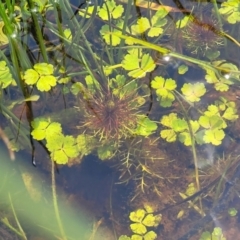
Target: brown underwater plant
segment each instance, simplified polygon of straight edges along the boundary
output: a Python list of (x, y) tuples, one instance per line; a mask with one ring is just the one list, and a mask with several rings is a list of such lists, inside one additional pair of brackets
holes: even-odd
[(83, 99), (84, 105), (84, 122), (82, 126), (89, 132), (100, 139), (112, 139), (117, 140), (122, 138), (126, 138), (132, 135), (134, 130), (137, 126), (138, 118), (139, 107), (138, 100), (139, 98), (136, 92), (120, 94), (118, 93), (115, 94), (110, 88), (106, 91), (97, 91), (94, 95), (90, 95), (87, 99)]
[(218, 22), (215, 18), (207, 17), (203, 17), (203, 20), (194, 17), (190, 17), (190, 18), (186, 26), (183, 30), (182, 34), (182, 38), (184, 46), (192, 53), (197, 54), (204, 56), (207, 50), (215, 50), (224, 44), (224, 37), (220, 30), (219, 31), (219, 26)]

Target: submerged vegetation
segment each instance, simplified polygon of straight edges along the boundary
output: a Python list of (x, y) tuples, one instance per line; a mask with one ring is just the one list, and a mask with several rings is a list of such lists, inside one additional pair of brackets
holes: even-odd
[[(221, 4), (213, 3), (192, 2), (189, 6), (178, 9), (163, 4), (159, 5), (150, 1), (126, 1), (105, 0), (101, 3), (86, 1), (78, 8), (66, 0), (53, 1), (46, 0), (10, 1), (0, 2), (0, 52), (1, 122), (2, 136), (11, 154), (15, 151), (23, 150), (31, 153), (33, 164), (41, 165), (34, 150), (38, 141), (50, 157), (51, 163), (53, 205), (62, 240), (68, 238), (60, 217), (56, 195), (54, 164), (76, 167), (86, 155), (96, 155), (100, 160), (104, 160), (115, 169), (119, 176), (118, 183), (134, 182), (134, 188), (129, 205), (135, 209), (130, 215), (131, 238), (121, 234), (120, 239), (157, 239), (160, 234), (151, 229), (159, 226), (166, 210), (180, 199), (180, 203), (188, 203), (196, 213), (204, 217), (208, 208), (203, 201), (207, 195), (214, 208), (222, 188), (227, 187), (228, 179), (232, 184), (239, 161), (238, 153), (231, 155), (231, 147), (238, 139), (234, 133), (239, 133), (238, 121), (238, 92), (240, 77), (238, 56), (240, 43), (238, 42), (239, 16), (239, 3), (235, 0), (229, 0)], [(207, 149), (218, 147), (228, 156), (221, 158)], [(153, 209), (141, 209), (143, 201), (158, 205)], [(177, 219), (183, 219), (186, 212), (179, 208), (174, 213)], [(233, 201), (235, 195), (227, 190), (222, 194)], [(194, 173), (189, 173), (187, 168), (194, 162)], [(25, 234), (21, 227), (21, 235), (26, 239)]]

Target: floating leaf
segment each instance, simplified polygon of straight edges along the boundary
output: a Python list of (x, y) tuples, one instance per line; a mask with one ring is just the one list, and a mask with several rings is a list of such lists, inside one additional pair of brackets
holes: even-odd
[(104, 160), (112, 158), (114, 155), (115, 150), (116, 150), (114, 146), (115, 145), (110, 144), (109, 145), (105, 145), (100, 147), (99, 146), (97, 150), (98, 156), (101, 160)]
[(236, 22), (240, 22), (239, 2), (238, 0), (229, 0), (227, 1), (226, 1), (221, 4), (221, 8), (218, 10), (220, 14), (225, 15), (227, 19), (227, 21), (231, 24), (235, 24)]
[(198, 82), (194, 84), (189, 83), (185, 83), (181, 89), (182, 92), (187, 100), (191, 102), (196, 102), (200, 101), (200, 97), (204, 95), (206, 93), (206, 89), (203, 83)]
[(99, 9), (98, 13), (99, 17), (103, 19), (104, 20), (109, 20), (109, 15), (110, 17), (110, 18), (117, 19), (121, 17), (124, 11), (124, 9), (122, 5), (116, 5), (115, 1), (111, 0), (107, 0), (103, 5), (103, 7)]
[(31, 133), (34, 139), (38, 140), (42, 140), (45, 138), (50, 138), (53, 136), (62, 132), (62, 129), (60, 124), (56, 122), (50, 122), (50, 120), (42, 118), (38, 118), (34, 119), (35, 120), (30, 123), (33, 129)]
[(145, 216), (146, 212), (144, 209), (137, 209), (137, 210), (130, 213), (129, 218), (131, 221), (136, 222), (138, 223), (142, 221)]
[(166, 129), (168, 130), (164, 129), (166, 130), (161, 130), (160, 132), (160, 136), (168, 142), (175, 142), (177, 138), (176, 132), (175, 131), (171, 129)]
[(190, 16), (191, 15), (188, 15), (184, 16), (184, 18), (177, 21), (176, 23), (176, 27), (178, 28), (182, 28), (186, 26), (189, 20)]
[(152, 89), (156, 89), (156, 93), (159, 99), (160, 103), (160, 105), (164, 107), (168, 107), (172, 105), (172, 103), (175, 99), (175, 97), (172, 91), (176, 89), (177, 85), (176, 86), (176, 81), (170, 78), (169, 79), (165, 79), (162, 77), (156, 77), (152, 80), (151, 85)]
[(147, 228), (141, 223), (132, 223), (134, 224), (130, 224), (130, 227), (131, 229), (134, 233), (142, 235), (146, 233), (147, 232)]
[(204, 142), (207, 143), (212, 143), (214, 145), (219, 145), (221, 144), (223, 139), (225, 136), (225, 134), (223, 130), (221, 129), (216, 129), (214, 130), (205, 130), (205, 135), (203, 137)]
[(149, 119), (148, 117), (144, 116), (143, 118), (142, 116), (138, 122), (138, 125), (136, 131), (135, 129), (135, 134), (143, 136), (148, 136), (154, 132), (157, 128), (157, 124)]
[(149, 54), (141, 54), (141, 56), (139, 56), (137, 51), (133, 51), (134, 55), (130, 53), (130, 54), (125, 55), (125, 56), (122, 62), (122, 66), (125, 70), (130, 71), (128, 74), (128, 76), (135, 78), (140, 78), (145, 77), (146, 73), (154, 70), (156, 65), (152, 58)]
[(157, 235), (154, 231), (150, 231), (145, 234), (143, 239), (146, 240), (153, 240), (157, 239)]
[(53, 75), (50, 75), (46, 76), (41, 76), (38, 81), (36, 85), (39, 90), (42, 91), (48, 91), (52, 88), (50, 87), (56, 86), (57, 81), (56, 77), (52, 76)]
[(61, 164), (65, 164), (67, 163), (69, 158), (73, 158), (78, 156), (79, 153), (77, 148), (75, 139), (71, 136), (65, 136), (62, 134), (58, 134), (53, 136), (52, 137), (47, 139), (47, 143), (46, 146), (51, 153), (51, 157), (56, 163)]
[(16, 85), (16, 83), (14, 79), (13, 79), (9, 69), (7, 66), (5, 61), (0, 61), (0, 87), (4, 89), (5, 87), (6, 89), (9, 85), (13, 84), (11, 85)]
[(183, 64), (184, 65), (180, 65), (178, 68), (178, 73), (182, 75), (186, 73), (188, 70), (188, 66)]

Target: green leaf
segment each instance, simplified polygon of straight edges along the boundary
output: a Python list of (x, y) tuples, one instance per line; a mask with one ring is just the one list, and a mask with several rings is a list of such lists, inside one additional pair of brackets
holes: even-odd
[(163, 130), (160, 131), (160, 136), (168, 142), (175, 142), (177, 138), (177, 136), (174, 130), (170, 129), (165, 130), (167, 129)]
[[(85, 17), (85, 19), (86, 19), (90, 18), (93, 13), (93, 12), (96, 7), (95, 5), (93, 6), (89, 6), (88, 4), (87, 8), (83, 9), (79, 9), (79, 12), (78, 12), (81, 17)], [(97, 6), (97, 13), (99, 9), (99, 6)]]
[(143, 239), (146, 240), (153, 240), (157, 239), (157, 235), (154, 231), (150, 231), (145, 234)]
[(121, 17), (124, 11), (124, 9), (122, 5), (116, 5), (115, 1), (111, 0), (109, 0), (104, 3), (102, 8), (99, 9), (98, 13), (99, 17), (103, 19), (104, 20), (109, 20), (109, 17), (107, 16), (110, 16), (110, 18), (117, 19)]
[(224, 1), (221, 5), (221, 8), (219, 9), (219, 13), (226, 16), (227, 20), (230, 24), (234, 24), (238, 22), (240, 22), (239, 2), (240, 1), (234, 0), (229, 0), (225, 2)]
[(143, 240), (143, 237), (139, 235), (134, 234), (131, 236), (131, 240)]
[(184, 65), (180, 65), (178, 68), (178, 73), (182, 75), (186, 73), (188, 70), (188, 66), (183, 64)]
[(130, 213), (129, 218), (131, 221), (139, 223), (142, 221), (146, 214), (146, 211), (143, 209), (137, 209), (137, 210)]
[(205, 131), (205, 135), (203, 137), (204, 142), (207, 143), (212, 143), (214, 145), (219, 145), (221, 144), (223, 139), (225, 136), (225, 134), (223, 130), (221, 129), (217, 129), (213, 130), (207, 130)]
[(96, 142), (95, 144), (95, 139), (93, 137), (86, 134), (80, 134), (79, 136), (78, 134), (76, 141), (78, 149), (78, 150), (81, 154), (82, 156), (90, 154), (92, 150), (95, 146)]
[(203, 128), (208, 129), (214, 130), (216, 129), (220, 129), (224, 127), (224, 122), (220, 116), (215, 115), (213, 116), (201, 116), (199, 119), (199, 123)]
[(174, 120), (173, 119), (172, 126), (173, 130), (176, 132), (181, 132), (187, 129), (188, 129), (188, 125), (186, 121), (184, 119), (180, 119), (178, 118)]
[(69, 158), (73, 158), (78, 156), (79, 153), (77, 148), (75, 139), (71, 136), (65, 136), (61, 134), (57, 134), (59, 135), (55, 135), (52, 137), (47, 139), (47, 143), (46, 146), (51, 153), (51, 156), (52, 160), (56, 161), (56, 163), (61, 164), (65, 164), (67, 163)]
[(135, 233), (141, 235), (145, 234), (147, 232), (147, 228), (141, 223), (132, 223), (134, 224), (130, 224), (130, 227), (134, 234)]
[(5, 88), (6, 88), (10, 85), (12, 85), (10, 84), (16, 85), (16, 83), (14, 79), (13, 79), (9, 69), (7, 66), (5, 61), (0, 61), (0, 87), (4, 89)]
[(228, 214), (232, 217), (236, 216), (238, 212), (236, 209), (237, 208), (229, 208), (228, 210)]
[(172, 128), (173, 121), (176, 119), (177, 119), (177, 114), (175, 113), (170, 113), (169, 115), (165, 115), (161, 118), (160, 123), (164, 126)]
[(31, 122), (31, 127), (32, 125), (33, 130), (31, 133), (34, 139), (38, 140), (42, 140), (45, 138), (50, 138), (53, 136), (62, 132), (62, 129), (60, 124), (56, 122), (49, 122), (51, 121), (43, 118), (36, 118), (35, 120)]
[(131, 240), (131, 238), (125, 235), (121, 235), (118, 239), (119, 240)]
[(205, 233), (204, 231), (201, 235), (200, 239), (198, 240), (212, 240), (211, 233), (207, 231)]
[(48, 91), (52, 88), (50, 87), (56, 86), (57, 81), (56, 77), (49, 75), (47, 76), (41, 76), (36, 85), (38, 89), (38, 90), (43, 91)]
[(26, 84), (31, 85), (35, 84), (38, 80), (40, 76), (39, 76), (38, 72), (32, 69), (29, 69), (25, 71), (23, 79), (24, 79)]
[(52, 64), (42, 63), (38, 63), (34, 65), (34, 69), (38, 72), (39, 75), (52, 75), (53, 73), (53, 71), (54, 69)]
[(136, 25), (132, 25), (131, 29), (133, 34), (141, 34), (148, 30), (150, 27), (150, 23), (148, 19), (149, 18), (144, 17), (140, 17), (142, 18), (139, 18)]
[(160, 103), (160, 105), (164, 107), (168, 107), (172, 105), (172, 103), (175, 99), (175, 95), (171, 92), (176, 89), (177, 86), (175, 80), (174, 80), (170, 78), (165, 80), (163, 77), (156, 77), (152, 80), (151, 85), (152, 89), (156, 89), (156, 93), (159, 99)]
[(190, 16), (191, 15), (188, 15), (184, 16), (184, 18), (177, 21), (176, 23), (176, 27), (178, 28), (182, 28), (186, 26), (189, 20)]
[(234, 120), (238, 119), (237, 109), (236, 108), (228, 107), (225, 112), (224, 112), (222, 116), (223, 118), (228, 120), (231, 121), (236, 121)]
[(154, 132), (157, 128), (157, 124), (149, 119), (148, 117), (144, 116), (145, 117), (141, 117), (139, 121), (138, 119), (138, 125), (136, 131), (135, 129), (135, 134), (143, 136), (148, 136)]
[(157, 227), (159, 224), (162, 218), (162, 216), (160, 215), (154, 215), (150, 213), (151, 214), (147, 214), (145, 218), (144, 218), (142, 222), (145, 226), (150, 227)]
[(185, 83), (181, 89), (182, 92), (187, 100), (191, 102), (196, 102), (200, 101), (200, 97), (204, 95), (206, 93), (206, 89), (203, 83), (198, 82), (194, 84), (189, 83)]
[(125, 55), (125, 56), (122, 62), (122, 66), (125, 70), (130, 71), (128, 74), (128, 76), (135, 78), (140, 78), (145, 77), (146, 73), (154, 70), (156, 65), (152, 58), (149, 54), (138, 54), (138, 51), (131, 51), (130, 54)]
[(119, 45), (121, 41), (120, 37), (119, 37), (114, 34), (111, 33), (122, 33), (119, 31), (114, 29), (112, 32), (109, 26), (110, 25), (103, 25), (100, 31), (100, 33), (105, 41), (108, 45), (115, 46)]

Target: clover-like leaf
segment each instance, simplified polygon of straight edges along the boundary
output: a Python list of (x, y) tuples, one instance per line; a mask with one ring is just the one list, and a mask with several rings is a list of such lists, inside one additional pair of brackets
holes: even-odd
[(205, 130), (205, 135), (203, 137), (204, 142), (207, 143), (212, 143), (214, 145), (219, 145), (221, 144), (223, 139), (225, 136), (225, 134), (223, 130), (221, 129), (215, 129), (213, 130)]
[(178, 68), (178, 73), (182, 75), (186, 73), (188, 70), (188, 66), (183, 64), (184, 65), (180, 65)]
[(57, 80), (55, 76), (49, 75), (47, 76), (41, 76), (38, 81), (36, 85), (37, 87), (40, 91), (48, 91), (52, 88), (50, 87), (56, 86)]
[(99, 6), (97, 6), (97, 10), (95, 5), (93, 6), (89, 6), (88, 4), (87, 8), (83, 9), (79, 9), (79, 12), (78, 12), (81, 17), (85, 17), (85, 19), (87, 19), (91, 17), (93, 13), (94, 9), (95, 11), (95, 8), (97, 13), (99, 9)]
[(174, 130), (170, 129), (165, 129), (160, 131), (160, 136), (168, 142), (175, 142), (177, 138), (176, 132)]
[(80, 134), (79, 136), (78, 134), (76, 141), (78, 149), (79, 153), (80, 152), (82, 156), (90, 154), (93, 148), (96, 143), (95, 144), (95, 139), (93, 137), (86, 134)]
[[(100, 31), (100, 33), (105, 41), (108, 45), (115, 46), (119, 45), (121, 41), (120, 37), (119, 37), (111, 32), (109, 25), (103, 25)], [(114, 29), (113, 32), (116, 33), (122, 33), (119, 31)]]
[(130, 224), (130, 227), (134, 234), (135, 233), (141, 235), (145, 234), (147, 232), (147, 228), (141, 223), (134, 223)]
[(98, 13), (99, 17), (103, 19), (104, 20), (109, 20), (109, 15), (110, 17), (110, 18), (117, 19), (121, 17), (124, 11), (124, 9), (122, 5), (116, 5), (115, 1), (113, 0), (107, 0), (103, 5), (103, 7), (99, 9)]
[(78, 156), (79, 152), (77, 148), (76, 141), (72, 136), (65, 136), (62, 134), (57, 134), (47, 139), (47, 143), (46, 146), (51, 153), (51, 157), (56, 163), (61, 164), (65, 164), (67, 163), (69, 158), (73, 158)]
[(235, 24), (236, 22), (240, 22), (239, 2), (238, 0), (229, 0), (227, 1), (226, 1), (221, 4), (221, 8), (219, 9), (219, 13), (226, 16), (227, 17), (227, 21), (231, 24)]
[(212, 240), (211, 233), (207, 231), (205, 233), (204, 231), (201, 235), (200, 239), (198, 240)]
[(142, 221), (146, 214), (146, 211), (143, 209), (137, 209), (137, 210), (130, 213), (129, 218), (131, 221), (139, 223)]
[(135, 134), (143, 136), (148, 136), (154, 132), (157, 128), (157, 124), (149, 119), (148, 117), (145, 116), (141, 117), (138, 121), (138, 125), (135, 131)]
[(165, 115), (161, 118), (160, 123), (164, 126), (172, 128), (172, 124), (175, 119), (177, 119), (177, 114), (175, 113), (170, 113), (169, 115)]
[(236, 121), (234, 120), (238, 119), (237, 109), (236, 108), (228, 107), (225, 112), (224, 112), (222, 116), (223, 118), (228, 120), (231, 121)]
[(131, 238), (125, 235), (121, 235), (118, 239), (119, 240), (131, 240)]
[(176, 118), (178, 119), (173, 120), (172, 125), (173, 130), (176, 132), (181, 132), (187, 129), (188, 129), (188, 125), (186, 121), (187, 120)]
[(26, 83), (26, 84), (31, 85), (35, 84), (38, 80), (40, 76), (39, 76), (38, 72), (32, 69), (29, 69), (25, 71), (24, 76), (25, 77), (23, 77)]
[(148, 18), (144, 17), (139, 18), (136, 25), (132, 25), (131, 29), (133, 34), (141, 34), (145, 32), (147, 32), (147, 35), (150, 37), (154, 37), (158, 36), (163, 33), (163, 31), (162, 26), (163, 26), (167, 23), (167, 19), (164, 17), (169, 13), (163, 8), (162, 8), (155, 13), (151, 19), (151, 23), (150, 20)]
[(199, 123), (203, 128), (208, 129), (214, 130), (216, 129), (220, 129), (224, 127), (224, 123), (223, 119), (219, 116), (216, 115), (212, 116), (204, 116), (206, 115), (199, 117)]
[(144, 240), (153, 240), (157, 239), (157, 234), (153, 231), (152, 230), (148, 232), (144, 235)]
[(155, 62), (149, 54), (141, 54), (140, 57), (137, 51), (133, 51), (126, 55), (125, 56), (122, 62), (122, 66), (125, 70), (130, 71), (128, 74), (128, 76), (135, 78), (140, 78), (145, 77), (146, 73), (154, 70), (156, 66)]
[(189, 83), (185, 83), (181, 89), (182, 92), (187, 100), (191, 102), (196, 102), (200, 101), (200, 97), (204, 95), (206, 93), (206, 89), (203, 83), (198, 82), (198, 83), (193, 84)]
[(38, 63), (34, 65), (34, 69), (38, 72), (39, 75), (52, 75), (54, 70), (53, 66), (52, 64), (42, 63)]
[(5, 61), (0, 61), (0, 87), (5, 88), (12, 84), (15, 85), (16, 85), (16, 83), (14, 79), (13, 79), (9, 69), (7, 66)]
[(141, 235), (134, 234), (131, 236), (131, 240), (143, 240), (143, 236)]
[(160, 215), (154, 215), (150, 213), (151, 214), (147, 214), (145, 218), (144, 218), (142, 222), (145, 226), (150, 227), (157, 227), (159, 224), (162, 218), (162, 216)]
[(156, 93), (160, 102), (160, 105), (164, 107), (168, 107), (172, 105), (172, 103), (175, 99), (175, 97), (172, 91), (176, 89), (177, 86), (175, 80), (171, 79), (172, 78), (166, 79), (165, 79), (162, 77), (156, 77), (152, 80), (151, 85), (152, 89), (156, 89)]
[(35, 120), (30, 123), (33, 129), (31, 133), (34, 139), (38, 140), (42, 140), (45, 138), (50, 138), (53, 136), (62, 132), (62, 129), (60, 124), (56, 122), (50, 122), (50, 120), (42, 118), (38, 118), (34, 119)]

